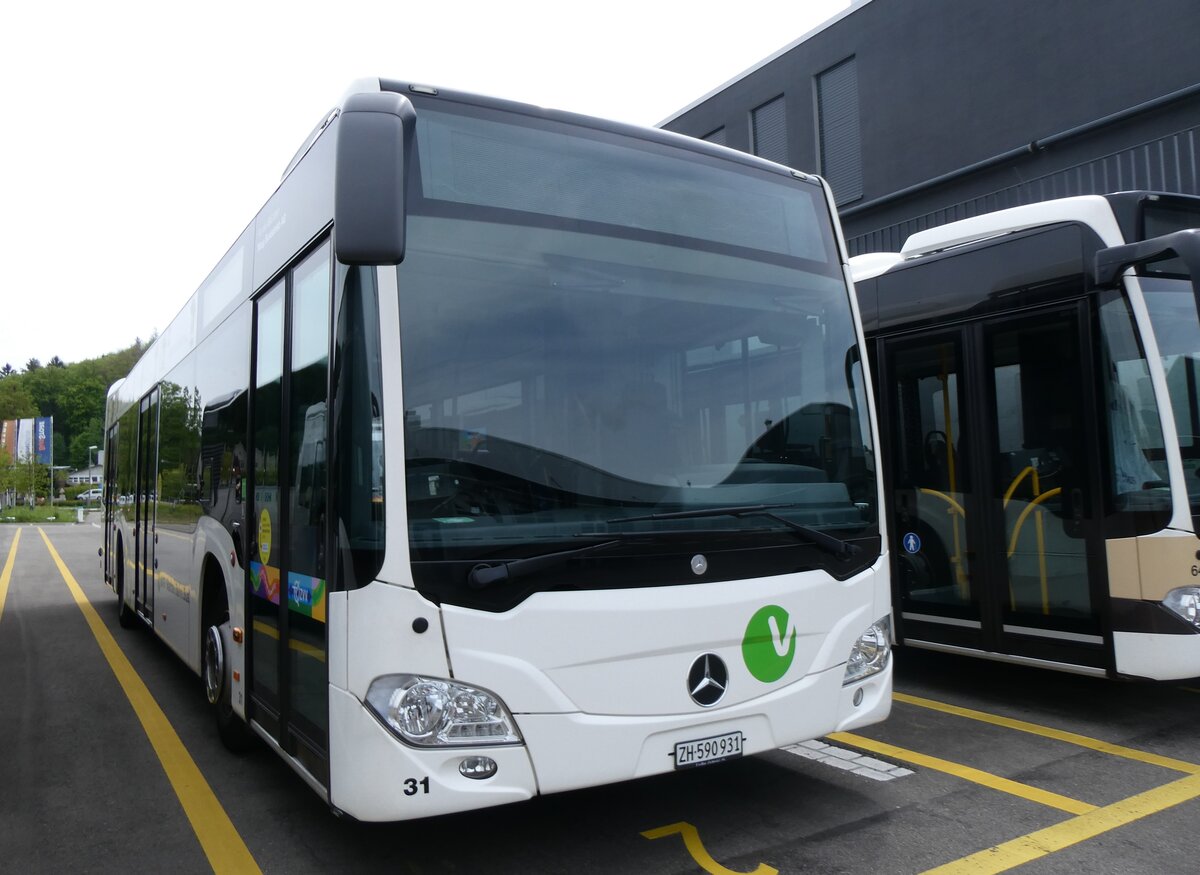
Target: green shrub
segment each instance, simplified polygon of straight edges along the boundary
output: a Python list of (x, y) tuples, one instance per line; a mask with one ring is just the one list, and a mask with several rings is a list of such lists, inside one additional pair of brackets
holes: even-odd
[(74, 508), (69, 508), (58, 505), (52, 506), (39, 506), (31, 509), (27, 506), (19, 506), (0, 509), (0, 523), (49, 523), (53, 522), (72, 523), (76, 522), (76, 512)]

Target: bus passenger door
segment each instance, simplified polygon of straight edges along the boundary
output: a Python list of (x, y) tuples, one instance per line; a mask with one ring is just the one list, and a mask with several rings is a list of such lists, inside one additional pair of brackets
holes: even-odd
[(991, 423), (989, 489), (992, 529), (997, 537), (990, 540), (988, 564), (995, 569), (993, 598), (1000, 651), (1049, 661), (1100, 668), (1110, 662), (1099, 611), (1108, 591), (1102, 535), (1099, 478), (1100, 436), (1104, 431), (1094, 398), (1087, 308), (1082, 302), (989, 321), (981, 330), (984, 419)]
[(969, 377), (966, 372), (964, 332), (956, 331), (907, 336), (885, 342), (886, 381), (889, 387), (883, 419), (888, 425), (893, 548), (898, 625), (906, 638), (974, 649), (984, 646), (981, 568), (976, 567), (980, 497), (975, 486), (977, 441), (971, 440), (967, 418)]
[(155, 520), (157, 501), (157, 471), (159, 392), (157, 386), (140, 402), (135, 499), (135, 552), (134, 595), (136, 611), (152, 625), (154, 621)]
[(888, 387), (884, 413), (891, 464), (890, 481), (899, 628), (902, 639), (944, 648), (959, 648), (1104, 669), (1109, 659), (1099, 611), (1107, 585), (1099, 523), (1099, 430), (1086, 424), (1098, 422), (1090, 373), (1089, 329), (1084, 304), (1071, 304), (976, 321), (938, 332), (904, 335), (883, 341), (884, 384)]
[(302, 260), (256, 302), (254, 375), (251, 414), (252, 451), (251, 540), (248, 568), (248, 613), (250, 620), (250, 660), (251, 716), (321, 784), (328, 781), (328, 694), (325, 555), (327, 515), (326, 422), (331, 285), (329, 248), (326, 243)]

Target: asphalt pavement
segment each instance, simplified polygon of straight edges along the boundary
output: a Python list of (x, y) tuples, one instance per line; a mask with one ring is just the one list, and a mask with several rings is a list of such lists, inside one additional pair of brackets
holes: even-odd
[[(1139, 684), (1108, 681), (911, 650), (897, 652), (896, 703), (890, 720), (878, 726), (716, 766), (424, 821), (378, 825), (340, 819), (282, 762), (261, 745), (241, 757), (226, 752), (215, 735), (198, 677), (152, 634), (117, 627), (115, 597), (101, 580), (96, 519), (79, 524), (0, 527), (0, 870), (16, 872), (203, 872), (207, 871), (473, 873), (869, 873), (1021, 871), (1043, 873), (1179, 873), (1197, 871), (1194, 830), (1200, 814), (1200, 683)], [(241, 845), (246, 856), (220, 856), (212, 844)], [(231, 832), (210, 832), (222, 817)], [(130, 700), (140, 684), (145, 701)], [(162, 723), (145, 722), (156, 708)]]

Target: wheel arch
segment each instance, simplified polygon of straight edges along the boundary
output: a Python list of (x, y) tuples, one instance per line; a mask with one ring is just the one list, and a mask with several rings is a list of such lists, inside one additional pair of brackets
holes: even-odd
[(201, 566), (200, 585), (201, 608), (199, 616), (199, 631), (200, 636), (211, 625), (219, 625), (224, 617), (231, 615), (230, 608), (232, 603), (230, 582), (220, 559), (209, 551), (205, 556)]

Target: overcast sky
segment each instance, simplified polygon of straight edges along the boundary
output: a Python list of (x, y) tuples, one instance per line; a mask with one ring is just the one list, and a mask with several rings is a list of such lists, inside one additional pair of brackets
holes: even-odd
[(307, 134), (355, 78), (382, 76), (475, 92), (652, 126), (848, 8), (850, 0), (798, 0), (743, 3), (608, 0), (604, 2), (354, 0), (271, 2), (213, 0), (195, 4), (57, 1), (8, 4), (0, 34), (0, 183), (4, 262), (0, 293), (0, 361), (21, 370), (31, 357), (72, 362), (112, 352), (164, 328), (276, 187), (281, 173)]

